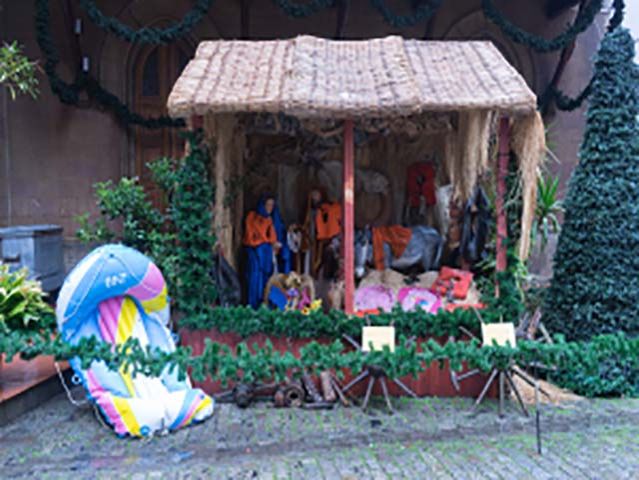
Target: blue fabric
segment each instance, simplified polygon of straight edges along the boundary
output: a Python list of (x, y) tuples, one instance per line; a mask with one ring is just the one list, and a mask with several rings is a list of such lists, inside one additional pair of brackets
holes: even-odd
[(246, 276), (248, 296), (248, 304), (254, 308), (258, 308), (262, 301), (265, 287), (268, 280), (273, 273), (272, 246), (268, 242), (255, 247), (246, 247), (247, 257), (247, 265)]
[[(268, 280), (274, 274), (273, 261), (273, 250), (272, 245), (267, 242), (256, 247), (245, 247), (247, 254), (246, 282), (247, 286), (248, 304), (254, 308), (258, 308), (263, 300), (264, 289)], [(277, 205), (275, 205), (270, 216), (266, 211), (265, 204), (268, 199), (274, 197), (263, 196), (259, 201), (256, 210), (258, 214), (264, 217), (271, 217), (278, 241), (282, 246), (277, 257), (279, 273), (289, 273), (291, 269), (291, 253), (287, 243), (286, 229), (279, 212)]]

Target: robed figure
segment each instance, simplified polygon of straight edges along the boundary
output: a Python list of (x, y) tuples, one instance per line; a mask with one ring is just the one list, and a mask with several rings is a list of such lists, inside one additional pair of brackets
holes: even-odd
[(246, 218), (243, 242), (246, 252), (247, 258), (246, 277), (248, 304), (254, 308), (258, 308), (263, 301), (264, 289), (270, 277), (275, 273), (289, 273), (291, 269), (291, 255), (286, 239), (286, 230), (274, 198), (270, 196), (263, 196), (259, 201), (256, 209), (249, 212)]

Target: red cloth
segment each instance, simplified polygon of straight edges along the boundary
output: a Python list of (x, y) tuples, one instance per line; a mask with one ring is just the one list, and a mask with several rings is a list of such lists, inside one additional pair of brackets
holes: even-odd
[(432, 163), (428, 162), (418, 162), (411, 165), (407, 168), (407, 187), (408, 203), (410, 207), (419, 207), (420, 203), (420, 197), (424, 197), (427, 206), (431, 206), (436, 204), (435, 184), (435, 169)]
[(373, 227), (373, 253), (375, 269), (382, 270), (385, 268), (384, 255), (384, 244), (388, 243), (391, 249), (392, 254), (395, 259), (401, 257), (412, 237), (412, 231), (408, 228), (397, 225), (392, 226)]

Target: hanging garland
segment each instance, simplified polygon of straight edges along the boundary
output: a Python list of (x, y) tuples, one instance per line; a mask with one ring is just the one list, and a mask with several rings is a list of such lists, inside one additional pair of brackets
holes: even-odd
[(313, 0), (309, 3), (303, 4), (294, 3), (287, 0), (273, 0), (275, 4), (289, 16), (293, 18), (304, 18), (312, 15), (323, 9), (334, 7), (336, 3), (336, 0)]
[(152, 129), (167, 127), (185, 127), (185, 122), (181, 119), (173, 119), (167, 116), (163, 116), (147, 118), (131, 111), (128, 106), (119, 100), (117, 96), (102, 87), (99, 82), (86, 73), (78, 73), (74, 82), (70, 84), (61, 79), (56, 72), (60, 57), (51, 35), (50, 22), (49, 0), (35, 0), (35, 9), (36, 39), (45, 59), (43, 67), (48, 79), (52, 92), (59, 97), (62, 103), (69, 105), (79, 105), (80, 95), (83, 91), (92, 99), (100, 105), (113, 113), (120, 122), (125, 125), (137, 125)]
[[(542, 108), (554, 99), (557, 109), (564, 111), (573, 111), (581, 107), (582, 103), (591, 95), (593, 79), (591, 79), (581, 93), (574, 98), (572, 98), (565, 94), (559, 89), (551, 84), (542, 95), (538, 98), (538, 105)], [(607, 28), (607, 32), (611, 32), (621, 25), (623, 21), (625, 5), (623, 0), (614, 0), (612, 7), (614, 13), (610, 20)]]
[(499, 13), (492, 0), (482, 0), (482, 9), (487, 19), (495, 24), (514, 42), (522, 44), (539, 52), (544, 53), (550, 52), (562, 49), (572, 42), (578, 35), (588, 29), (600, 11), (603, 5), (603, 0), (591, 0), (587, 7), (582, 9), (575, 19), (573, 23), (569, 28), (559, 35), (551, 40), (547, 40), (542, 37), (532, 34), (523, 30), (516, 26)]
[(384, 0), (370, 0), (372, 4), (384, 18), (387, 23), (396, 28), (401, 28), (410, 27), (424, 20), (428, 19), (434, 15), (442, 4), (444, 0), (422, 0), (417, 8), (413, 10), (412, 14), (408, 15), (397, 15), (386, 5)]
[(91, 20), (98, 26), (124, 40), (132, 43), (153, 44), (167, 44), (185, 36), (200, 22), (212, 6), (213, 0), (197, 0), (193, 8), (177, 23), (163, 29), (151, 27), (144, 27), (136, 30), (122, 23), (113, 17), (105, 16), (93, 0), (79, 0), (80, 5), (85, 11)]

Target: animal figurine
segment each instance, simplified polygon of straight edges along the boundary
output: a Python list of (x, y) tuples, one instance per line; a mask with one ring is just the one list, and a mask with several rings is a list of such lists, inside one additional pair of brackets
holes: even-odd
[[(400, 271), (406, 271), (416, 266), (420, 267), (426, 272), (438, 268), (441, 257), (443, 245), (443, 240), (440, 234), (434, 228), (422, 226), (410, 227), (410, 237), (400, 257), (394, 257), (391, 247), (387, 244), (383, 244), (384, 254), (384, 268), (390, 268)], [(372, 263), (374, 255), (373, 248), (373, 231), (369, 226), (355, 232), (355, 250), (354, 254), (355, 272), (357, 278), (362, 278), (366, 272), (366, 266)]]

